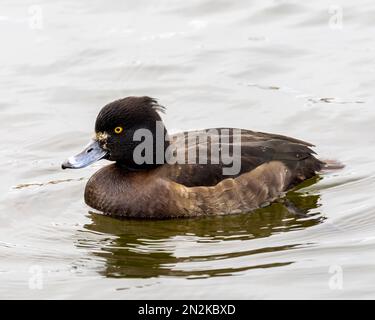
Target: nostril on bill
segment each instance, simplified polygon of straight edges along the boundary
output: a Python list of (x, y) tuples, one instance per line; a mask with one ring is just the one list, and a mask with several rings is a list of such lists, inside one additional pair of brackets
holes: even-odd
[(89, 148), (87, 151), (87, 153), (89, 153), (93, 151), (93, 148)]

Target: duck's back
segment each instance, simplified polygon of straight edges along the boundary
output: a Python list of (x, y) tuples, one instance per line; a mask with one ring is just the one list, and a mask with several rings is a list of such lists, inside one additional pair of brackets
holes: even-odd
[[(172, 164), (166, 165), (160, 170), (159, 174), (167, 177), (173, 181), (188, 187), (199, 186), (213, 186), (227, 178), (235, 178), (245, 173), (253, 170), (260, 165), (273, 161), (282, 161), (294, 175), (289, 188), (313, 176), (321, 169), (324, 163), (314, 157), (315, 152), (311, 149), (312, 144), (304, 141), (281, 135), (253, 131), (241, 129), (225, 128), (216, 128), (204, 130), (183, 132), (173, 135), (172, 147), (177, 153), (184, 154), (185, 164)], [(229, 174), (225, 172), (224, 168), (234, 167), (239, 164), (237, 171)], [(202, 160), (201, 155), (206, 155), (207, 161)], [(229, 158), (224, 154), (229, 152)], [(189, 160), (190, 164), (185, 162)]]

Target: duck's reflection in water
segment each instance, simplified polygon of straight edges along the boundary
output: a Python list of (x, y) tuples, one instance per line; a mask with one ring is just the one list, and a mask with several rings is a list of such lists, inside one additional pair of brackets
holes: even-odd
[[(286, 201), (279, 202), (249, 214), (184, 219), (149, 221), (151, 220), (120, 220), (98, 214), (91, 213), (92, 222), (83, 227), (88, 231), (98, 233), (99, 239), (94, 244), (85, 239), (85, 232), (81, 233), (76, 246), (92, 247), (94, 255), (105, 259), (105, 269), (99, 272), (108, 277), (145, 278), (163, 276), (179, 276), (191, 278), (231, 275), (238, 272), (255, 268), (276, 267), (293, 263), (293, 261), (265, 263), (255, 263), (256, 258), (251, 265), (236, 264), (236, 258), (293, 249), (307, 243), (297, 243), (292, 245), (259, 247), (247, 251), (245, 241), (267, 237), (277, 233), (306, 228), (319, 224), (325, 219), (316, 209), (319, 205), (319, 195), (300, 192), (293, 190), (287, 194)], [(222, 242), (238, 240), (229, 249)], [(313, 184), (318, 178), (304, 182), (303, 187)]]

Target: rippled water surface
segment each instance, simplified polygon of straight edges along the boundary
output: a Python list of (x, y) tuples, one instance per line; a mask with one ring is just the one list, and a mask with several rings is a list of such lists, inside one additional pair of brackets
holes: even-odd
[[(375, 83), (375, 4), (371, 1), (335, 1), (333, 6), (325, 1), (165, 1), (41, 1), (2, 1), (0, 15), (1, 50), (0, 55), (0, 298), (136, 298), (240, 298), (375, 298), (375, 131), (374, 91)], [(76, 171), (61, 171), (61, 161), (80, 150), (92, 135), (94, 122), (98, 110), (109, 101), (130, 95), (147, 95), (158, 98), (169, 109), (164, 119), (170, 131), (221, 126), (230, 126), (289, 135), (315, 143), (322, 159), (338, 159), (347, 165), (343, 170), (323, 174), (289, 193), (288, 198), (307, 214), (295, 215), (279, 202), (251, 213), (223, 217), (162, 221), (118, 220), (90, 212), (83, 200), (83, 190), (88, 178), (106, 162)]]

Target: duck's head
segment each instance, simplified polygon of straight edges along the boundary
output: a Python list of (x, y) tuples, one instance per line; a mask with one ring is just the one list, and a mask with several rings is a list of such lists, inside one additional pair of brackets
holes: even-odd
[[(167, 132), (163, 124), (160, 116), (158, 112), (164, 111), (164, 107), (160, 106), (155, 99), (148, 97), (128, 97), (111, 102), (102, 108), (97, 117), (95, 125), (95, 134), (92, 140), (81, 153), (71, 157), (62, 164), (63, 169), (69, 168), (76, 169), (85, 167), (101, 159), (106, 159), (132, 169), (142, 169), (154, 167), (163, 163), (165, 151), (168, 145), (167, 136)], [(145, 163), (140, 163), (133, 156), (142, 149), (135, 150), (143, 143), (145, 148), (151, 148), (146, 151), (152, 153), (152, 160)], [(162, 153), (162, 159), (159, 158)], [(144, 143), (148, 141), (148, 145)]]

